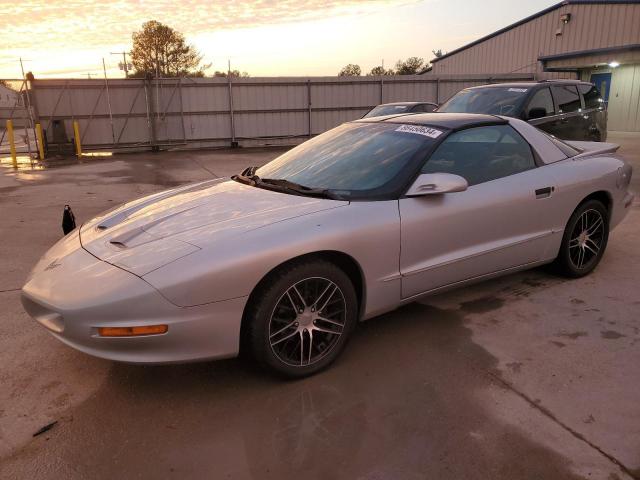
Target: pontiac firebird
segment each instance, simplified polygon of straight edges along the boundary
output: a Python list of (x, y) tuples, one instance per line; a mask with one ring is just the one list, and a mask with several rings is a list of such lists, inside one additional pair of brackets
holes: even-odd
[(603, 257), (610, 230), (622, 221), (634, 198), (628, 190), (632, 168), (614, 153), (617, 145), (587, 142), (562, 142), (522, 121), (500, 116), (446, 113), (389, 116), (346, 123), (300, 145), (260, 168), (251, 167), (236, 176), (183, 186), (132, 201), (87, 222), (54, 245), (36, 265), (21, 293), (25, 310), (59, 340), (90, 355), (131, 363), (165, 363), (227, 358), (246, 351), (260, 363), (286, 376), (299, 377), (315, 373), (338, 358), (356, 324), (429, 294), (548, 263), (566, 277), (580, 277), (591, 272)]

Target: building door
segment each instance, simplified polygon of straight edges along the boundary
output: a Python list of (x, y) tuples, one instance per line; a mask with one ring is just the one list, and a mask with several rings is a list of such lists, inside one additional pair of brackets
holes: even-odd
[(599, 73), (597, 74), (592, 74), (590, 78), (591, 83), (595, 84), (601, 95), (606, 104), (609, 100), (609, 95), (611, 83), (611, 73)]

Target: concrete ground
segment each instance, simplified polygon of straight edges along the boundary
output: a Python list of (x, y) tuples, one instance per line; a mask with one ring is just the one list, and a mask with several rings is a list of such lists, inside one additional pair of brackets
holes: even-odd
[[(35, 261), (61, 236), (61, 206), (70, 203), (80, 221), (125, 200), (184, 182), (227, 175), (270, 160), (282, 150), (257, 150), (159, 153), (97, 157), (55, 168), (33, 169), (28, 165), (0, 174), (0, 263), (0, 478), (50, 479), (55, 478), (201, 478), (488, 479), (640, 479), (640, 249), (640, 203), (637, 199), (626, 221), (612, 233), (606, 255), (594, 275), (575, 281), (557, 278), (539, 268), (426, 299), (360, 325), (344, 354), (327, 372), (294, 383), (278, 380), (239, 360), (161, 367), (128, 366), (90, 357), (62, 345), (22, 311), (18, 292)], [(640, 190), (640, 135), (611, 134), (609, 140), (623, 143), (622, 153), (635, 164), (634, 191)], [(58, 422), (39, 436), (34, 433), (53, 422)]]

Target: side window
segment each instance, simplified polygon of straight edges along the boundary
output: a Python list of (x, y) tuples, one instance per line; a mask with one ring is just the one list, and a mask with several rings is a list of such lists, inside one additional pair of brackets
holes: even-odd
[(581, 108), (581, 104), (580, 97), (576, 88), (574, 85), (554, 85), (552, 88), (554, 97), (559, 109), (559, 113), (575, 112)]
[(529, 103), (526, 113), (527, 119), (533, 119), (553, 115), (554, 113), (554, 106), (552, 97), (549, 88), (543, 88), (534, 94)]
[(593, 85), (582, 84), (577, 87), (584, 98), (585, 108), (589, 109), (598, 108), (602, 106), (603, 101), (597, 88)]
[(422, 169), (422, 173), (450, 173), (462, 176), (471, 185), (477, 184), (519, 173), (534, 168), (535, 163), (531, 148), (527, 142), (509, 125), (498, 125), (467, 129), (453, 133), (446, 138), (433, 153)]
[(435, 107), (435, 106), (428, 104), (419, 104), (414, 107), (412, 111), (418, 113), (429, 113), (434, 111)]

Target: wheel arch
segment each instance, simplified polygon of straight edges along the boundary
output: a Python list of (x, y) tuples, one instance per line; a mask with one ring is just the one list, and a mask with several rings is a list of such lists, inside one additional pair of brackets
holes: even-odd
[(601, 202), (605, 207), (607, 211), (609, 218), (611, 217), (611, 213), (612, 209), (613, 201), (611, 194), (605, 190), (599, 190), (588, 195), (581, 200), (576, 207), (576, 209), (581, 205), (586, 202), (592, 200), (596, 200)]
[(253, 288), (245, 305), (242, 317), (240, 336), (240, 347), (241, 352), (245, 349), (247, 318), (249, 309), (252, 304), (255, 297), (266, 283), (271, 278), (283, 269), (294, 263), (317, 260), (323, 260), (332, 263), (342, 270), (350, 279), (353, 283), (357, 298), (358, 304), (358, 318), (360, 318), (364, 310), (366, 295), (366, 286), (364, 274), (361, 265), (350, 255), (340, 251), (332, 250), (324, 250), (307, 253), (297, 256), (283, 262), (274, 267), (261, 278)]
[[(558, 250), (555, 258), (552, 264), (552, 268), (558, 273), (569, 278), (577, 278), (585, 275), (591, 272), (599, 262), (599, 258), (603, 255), (606, 246), (610, 228), (609, 226), (613, 204), (613, 200), (609, 192), (605, 190), (598, 190), (584, 197), (577, 205), (572, 212), (571, 215), (567, 221), (560, 245), (558, 245)], [(569, 228), (572, 219), (586, 202), (595, 200), (602, 204), (606, 212), (606, 220), (607, 224), (603, 234), (603, 243), (598, 254), (599, 257), (594, 265), (585, 272), (581, 273), (570, 264), (569, 254), (567, 248), (573, 228)]]

